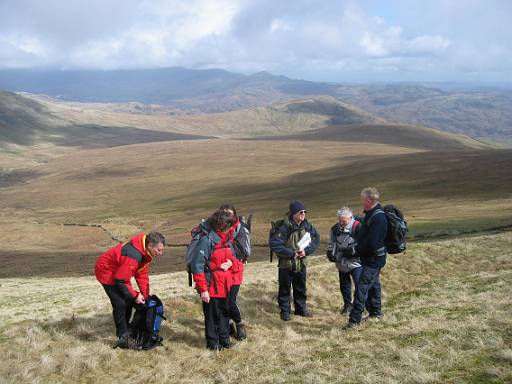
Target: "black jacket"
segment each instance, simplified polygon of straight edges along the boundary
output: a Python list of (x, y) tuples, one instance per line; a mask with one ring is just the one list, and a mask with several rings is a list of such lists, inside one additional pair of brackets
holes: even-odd
[(362, 265), (374, 268), (382, 268), (386, 263), (386, 257), (385, 240), (387, 233), (388, 224), (386, 216), (380, 204), (377, 204), (374, 208), (366, 212), (363, 220), (357, 238), (356, 255), (361, 258)]

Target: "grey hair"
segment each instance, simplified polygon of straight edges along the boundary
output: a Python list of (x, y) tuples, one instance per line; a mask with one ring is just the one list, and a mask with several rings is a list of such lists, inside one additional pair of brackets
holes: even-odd
[(345, 207), (340, 208), (337, 212), (338, 217), (352, 217), (353, 215), (353, 214), (352, 210), (348, 207), (345, 206)]
[(366, 187), (368, 188), (364, 188), (361, 192), (361, 196), (362, 196), (369, 199), (373, 202), (378, 202), (380, 199), (380, 192), (374, 187)]

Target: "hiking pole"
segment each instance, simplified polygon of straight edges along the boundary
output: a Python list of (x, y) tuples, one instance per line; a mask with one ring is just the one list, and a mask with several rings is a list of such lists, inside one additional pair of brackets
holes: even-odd
[(189, 271), (188, 273), (188, 281), (189, 287), (192, 287), (192, 275)]

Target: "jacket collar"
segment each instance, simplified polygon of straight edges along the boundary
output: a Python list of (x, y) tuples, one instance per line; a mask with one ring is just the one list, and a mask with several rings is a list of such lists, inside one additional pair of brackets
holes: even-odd
[(367, 211), (364, 211), (365, 215), (371, 214), (372, 213), (376, 210), (378, 209), (382, 209), (382, 207), (380, 203), (379, 202), (376, 206), (371, 209)]
[(348, 224), (346, 226), (342, 227), (340, 223), (338, 221), (338, 225), (341, 230), (345, 232), (351, 232), (354, 224), (355, 223), (355, 219), (353, 217)]
[(149, 253), (146, 248), (146, 234), (144, 233), (140, 233), (131, 239), (130, 242), (144, 257), (144, 259), (151, 261), (153, 259)]

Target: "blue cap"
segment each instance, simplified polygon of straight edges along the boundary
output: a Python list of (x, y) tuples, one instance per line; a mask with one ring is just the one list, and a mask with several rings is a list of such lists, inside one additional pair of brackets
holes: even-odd
[(295, 213), (299, 212), (303, 210), (306, 211), (306, 208), (302, 202), (298, 200), (293, 200), (289, 205), (289, 210), (292, 215), (297, 214)]

